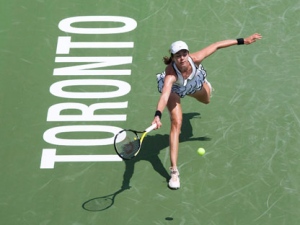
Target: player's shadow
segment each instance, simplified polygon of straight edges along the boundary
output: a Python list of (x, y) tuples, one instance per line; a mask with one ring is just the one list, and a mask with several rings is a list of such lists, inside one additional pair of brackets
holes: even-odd
[[(125, 171), (123, 175), (122, 188), (130, 188), (130, 181), (134, 173), (135, 164), (140, 161), (144, 160), (150, 162), (153, 168), (158, 174), (164, 178), (167, 183), (170, 178), (169, 173), (164, 166), (159, 157), (160, 152), (163, 150), (169, 151), (168, 147), (169, 145), (169, 134), (154, 134), (150, 133), (144, 139), (140, 153), (134, 158), (130, 160), (124, 160), (125, 164)], [(187, 141), (207, 141), (212, 140), (208, 137), (194, 137), (193, 133), (193, 129), (191, 123), (191, 119), (195, 118), (201, 118), (199, 113), (184, 113), (183, 118), (182, 127), (180, 137), (180, 143)]]
[[(130, 181), (133, 176), (134, 172), (135, 164), (140, 161), (144, 160), (149, 162), (153, 168), (160, 176), (164, 178), (166, 183), (170, 179), (170, 175), (164, 166), (159, 157), (159, 153), (163, 150), (169, 151), (168, 147), (169, 145), (169, 134), (155, 134), (155, 130), (153, 133), (147, 135), (143, 141), (142, 148), (139, 154), (134, 158), (130, 160), (124, 160), (125, 166), (125, 172), (124, 170), (122, 185), (120, 189), (112, 194), (111, 195), (113, 200), (110, 206), (105, 208), (103, 202), (107, 202), (107, 196), (104, 196), (91, 199), (85, 202), (82, 206), (85, 210), (92, 211), (101, 211), (105, 210), (109, 208), (113, 205), (115, 196), (130, 188)], [(207, 141), (212, 140), (208, 137), (194, 137), (191, 123), (191, 119), (196, 118), (201, 118), (199, 113), (184, 113), (183, 116), (183, 120), (181, 132), (180, 137), (180, 142), (191, 141)]]

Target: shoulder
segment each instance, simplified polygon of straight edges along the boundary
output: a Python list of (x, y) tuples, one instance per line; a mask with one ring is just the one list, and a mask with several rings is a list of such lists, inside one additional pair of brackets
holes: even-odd
[(168, 65), (167, 65), (165, 69), (165, 75), (166, 73), (165, 80), (170, 80), (168, 81), (175, 82), (177, 79), (177, 75), (172, 65), (172, 63)]
[(165, 70), (166, 74), (171, 74), (169, 75), (173, 74), (177, 74), (176, 73), (173, 67), (172, 63), (170, 63), (170, 64), (166, 66)]
[(199, 57), (199, 52), (195, 52), (197, 53), (190, 53), (190, 57), (194, 63), (198, 66), (200, 65), (203, 59), (202, 57)]

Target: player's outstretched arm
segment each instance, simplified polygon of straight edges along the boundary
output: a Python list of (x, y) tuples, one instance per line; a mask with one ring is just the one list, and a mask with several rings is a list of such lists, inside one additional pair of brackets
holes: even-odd
[(248, 45), (253, 43), (257, 40), (262, 38), (262, 36), (260, 34), (256, 33), (246, 38), (242, 38), (226, 40), (216, 42), (197, 52), (193, 53), (190, 54), (193, 59), (195, 63), (201, 63), (203, 59), (207, 58), (209, 56), (215, 52), (219, 49), (229, 47), (235, 45), (239, 45), (244, 44)]

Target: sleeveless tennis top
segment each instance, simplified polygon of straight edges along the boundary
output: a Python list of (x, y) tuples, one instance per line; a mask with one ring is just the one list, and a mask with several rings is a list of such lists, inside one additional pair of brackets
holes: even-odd
[[(201, 90), (202, 87), (207, 75), (205, 70), (201, 64), (200, 64), (198, 68), (197, 66), (189, 56), (188, 60), (192, 67), (192, 72), (188, 78), (184, 79), (181, 73), (174, 62), (172, 62), (172, 66), (176, 72), (177, 78), (176, 82), (173, 84), (172, 88), (172, 92), (173, 92), (177, 93), (180, 97), (184, 97), (186, 95), (192, 94), (198, 90)], [(157, 74), (158, 90), (161, 94), (163, 88), (165, 76), (165, 70), (163, 73)]]

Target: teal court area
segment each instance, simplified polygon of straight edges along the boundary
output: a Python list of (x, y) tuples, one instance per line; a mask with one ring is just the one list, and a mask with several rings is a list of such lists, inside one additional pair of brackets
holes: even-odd
[[(1, 64), (0, 99), (0, 125), (1, 133), (0, 156), (1, 163), (0, 212), (1, 224), (10, 225), (161, 225), (298, 225), (300, 220), (300, 194), (299, 190), (300, 156), (299, 56), (300, 2), (295, 0), (275, 0), (271, 1), (239, 0), (193, 0), (189, 1), (129, 0), (122, 1), (42, 0), (30, 1), (13, 0), (1, 2), (0, 41)], [(156, 74), (164, 70), (162, 57), (168, 55), (168, 48), (173, 41), (182, 40), (188, 43), (191, 53), (220, 40), (241, 38), (256, 32), (262, 33), (263, 39), (249, 46), (235, 46), (220, 50), (202, 62), (214, 89), (210, 104), (204, 105), (188, 97), (182, 99), (183, 113), (183, 125), (180, 138), (179, 165), (182, 187), (174, 192), (167, 187), (170, 166), (168, 137), (170, 124), (167, 111), (162, 114), (163, 127), (150, 133), (145, 139), (141, 152), (133, 161), (123, 161), (114, 153), (113, 136), (120, 128), (144, 129), (151, 124), (159, 96), (156, 84)], [(199, 156), (196, 151), (200, 146), (206, 149), (205, 156)]]

